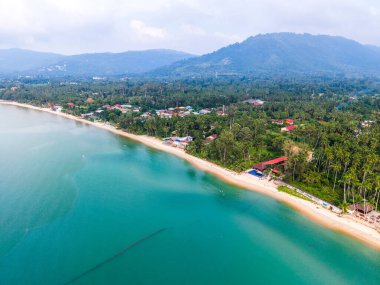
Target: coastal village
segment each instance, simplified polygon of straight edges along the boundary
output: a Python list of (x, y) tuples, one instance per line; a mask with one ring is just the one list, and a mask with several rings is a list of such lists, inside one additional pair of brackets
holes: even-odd
[[(194, 110), (192, 106), (178, 106), (165, 109), (155, 110), (155, 112), (142, 112), (141, 107), (128, 104), (117, 104), (112, 105), (106, 104), (91, 112), (79, 114), (82, 119), (98, 122), (102, 122), (102, 114), (105, 112), (116, 110), (124, 114), (134, 114), (134, 118), (140, 120), (144, 121), (155, 116), (162, 119), (171, 119), (175, 117), (183, 118), (189, 116), (199, 116), (211, 114), (213, 113), (218, 116), (226, 116), (227, 114), (225, 105), (218, 109), (212, 108), (206, 108), (198, 110)], [(290, 194), (312, 202), (319, 206), (331, 211), (339, 216), (343, 215), (342, 209), (304, 191), (282, 181), (282, 174), (285, 172), (288, 158), (287, 156), (281, 156), (267, 161), (263, 161), (253, 165), (252, 167), (244, 172), (258, 179), (272, 181), (279, 187), (284, 187), (290, 191)], [(345, 210), (346, 214), (355, 221), (366, 225), (380, 231), (380, 212), (375, 211), (375, 207), (365, 201), (361, 203), (350, 204)], [(194, 139), (190, 136), (179, 137), (174, 130), (172, 136), (161, 139), (164, 145), (180, 149), (185, 150)], [(273, 119), (270, 121), (272, 125), (278, 126), (278, 130), (282, 133), (290, 133), (297, 129), (298, 126), (292, 118), (286, 118), (284, 119)], [(73, 102), (68, 102), (65, 107), (57, 104), (50, 104), (49, 106), (53, 111), (60, 112), (78, 108)], [(203, 139), (203, 143), (207, 145), (218, 139), (219, 135), (215, 133), (208, 136)], [(252, 99), (244, 101), (244, 103), (259, 107), (266, 103), (258, 99)], [(367, 120), (360, 123), (363, 129), (372, 125), (373, 121)], [(91, 98), (87, 98), (86, 103), (91, 105), (95, 101)], [(313, 160), (313, 154), (309, 153), (308, 161)]]

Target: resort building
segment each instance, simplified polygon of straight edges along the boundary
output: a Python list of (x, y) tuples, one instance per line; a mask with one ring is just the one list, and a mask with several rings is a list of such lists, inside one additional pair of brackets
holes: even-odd
[(281, 128), (281, 132), (291, 132), (295, 130), (296, 128), (296, 126), (294, 125), (291, 125)]

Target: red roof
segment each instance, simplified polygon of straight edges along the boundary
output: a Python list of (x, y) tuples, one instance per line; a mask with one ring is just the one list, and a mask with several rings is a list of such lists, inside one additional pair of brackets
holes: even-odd
[(285, 161), (289, 158), (287, 156), (283, 156), (269, 161), (264, 162), (261, 164), (268, 165), (272, 165), (280, 163)]
[(70, 107), (74, 107), (76, 105), (74, 103), (70, 102), (66, 104)]
[(279, 172), (279, 170), (277, 169), (272, 169), (272, 172), (278, 174)]
[(294, 120), (292, 119), (288, 119), (290, 118), (284, 120), (284, 122), (288, 124), (293, 124), (294, 122)]
[(291, 126), (287, 126), (286, 129), (288, 131), (292, 131), (297, 127), (294, 125), (289, 125)]
[(256, 170), (262, 171), (266, 169), (266, 165), (264, 163), (260, 163), (252, 166), (253, 169), (258, 169)]

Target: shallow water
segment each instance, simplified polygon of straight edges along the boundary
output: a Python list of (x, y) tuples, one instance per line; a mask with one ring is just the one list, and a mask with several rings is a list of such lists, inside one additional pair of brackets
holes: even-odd
[(0, 284), (64, 284), (106, 260), (135, 242), (160, 229), (165, 230), (135, 245), (102, 266), (82, 276), (70, 284), (151, 284), (180, 285), (193, 284), (380, 284), (380, 253), (348, 237), (315, 224), (282, 203), (262, 195), (229, 185), (210, 175), (196, 169), (188, 163), (172, 155), (157, 151), (93, 127), (41, 112), (9, 106), (0, 106)]

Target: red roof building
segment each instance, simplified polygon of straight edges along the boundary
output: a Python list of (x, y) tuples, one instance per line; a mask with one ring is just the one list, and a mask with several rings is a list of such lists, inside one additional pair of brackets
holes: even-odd
[(294, 120), (289, 118), (287, 119), (286, 120), (285, 118), (284, 123), (291, 125), (295, 124), (294, 123)]
[(283, 128), (281, 128), (281, 131), (284, 132), (290, 132), (294, 130), (295, 128), (296, 130), (296, 126), (292, 125), (288, 125), (290, 126), (287, 126)]
[(266, 169), (268, 167), (263, 163), (258, 163), (260, 164), (253, 165), (252, 168), (257, 170), (262, 171)]
[(66, 104), (70, 107), (74, 107), (76, 105), (74, 103), (70, 102)]
[(287, 161), (288, 157), (286, 156), (281, 156), (281, 157), (271, 160), (264, 162), (262, 163), (265, 165), (273, 165), (281, 163)]
[(281, 166), (287, 161), (288, 157), (287, 156), (283, 156), (271, 160), (260, 163), (252, 166), (253, 169), (258, 169), (256, 170), (262, 171), (266, 169), (268, 167), (266, 166), (280, 165), (278, 164), (282, 163)]

